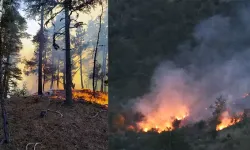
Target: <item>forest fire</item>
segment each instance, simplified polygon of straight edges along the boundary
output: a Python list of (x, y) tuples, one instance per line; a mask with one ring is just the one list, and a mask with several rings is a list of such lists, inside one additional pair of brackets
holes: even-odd
[[(95, 94), (95, 98), (93, 95), (93, 91), (92, 91), (88, 89), (83, 89), (81, 90), (72, 90), (72, 96), (73, 100), (83, 100), (89, 102), (96, 103), (98, 104), (107, 106), (108, 104), (108, 94), (103, 92), (96, 91)], [(52, 99), (59, 99), (64, 100), (65, 98), (65, 91), (63, 90), (51, 90), (52, 93), (50, 97)]]
[[(164, 131), (170, 131), (182, 126), (186, 125), (185, 122), (186, 119), (188, 119), (189, 115), (188, 113), (185, 113), (185, 111), (180, 111), (179, 113), (174, 116), (169, 118), (170, 119), (161, 119), (161, 116), (157, 117), (158, 116), (154, 116), (155, 114), (150, 115), (150, 117), (148, 116), (146, 117), (147, 119), (143, 121), (137, 123), (137, 127), (138, 127), (140, 131), (147, 132), (151, 130), (158, 131), (156, 132), (160, 133)], [(217, 125), (216, 130), (218, 131), (233, 125), (241, 121), (241, 118), (230, 116), (228, 111), (226, 111), (222, 113), (219, 119), (220, 119), (220, 124)], [(130, 129), (131, 131), (132, 127), (130, 125), (128, 129)], [(167, 115), (167, 110), (166, 113)]]
[[(164, 110), (160, 110), (146, 116), (145, 120), (142, 121), (137, 123), (137, 127), (141, 130), (145, 132), (149, 132), (148, 131), (153, 129), (159, 133), (165, 131), (173, 130), (177, 126), (182, 126), (182, 121), (189, 116), (188, 110), (187, 107), (182, 106), (177, 109)], [(176, 121), (180, 123), (175, 124)]]
[(180, 121), (186, 118), (187, 116), (183, 114), (183, 116), (180, 116), (172, 117), (167, 120), (158, 120), (154, 118), (151, 118), (146, 121), (138, 123), (138, 127), (142, 129), (142, 131), (147, 132), (152, 129), (156, 130), (159, 133), (165, 131), (169, 131), (174, 129), (174, 125), (173, 124), (175, 120), (179, 120)]
[(218, 131), (233, 125), (241, 121), (241, 118), (235, 118), (231, 116), (230, 116), (228, 111), (225, 111), (225, 113), (224, 111), (220, 117), (220, 124), (217, 125), (216, 130)]
[[(196, 76), (184, 69), (178, 68), (174, 65), (170, 63), (164, 63), (158, 67), (152, 77), (150, 90), (145, 94), (134, 99), (132, 99), (128, 105), (130, 107), (132, 104), (132, 108), (135, 113), (140, 113), (142, 117), (136, 118), (132, 123), (128, 123), (129, 125), (133, 124), (134, 131), (143, 132), (156, 131), (160, 133), (164, 131), (169, 131), (187, 126), (193, 126), (203, 121), (207, 129), (213, 128), (213, 129), (218, 131), (238, 123), (241, 121), (242, 113), (245, 109), (250, 108), (250, 94), (243, 94), (250, 89), (239, 89), (240, 84), (235, 82), (235, 88), (229, 87), (228, 89), (229, 83), (224, 85), (220, 84), (219, 80), (221, 76), (219, 75), (213, 76), (213, 74), (210, 76), (203, 75), (205, 77), (199, 76), (201, 78), (197, 80)], [(132, 130), (133, 128), (129, 126), (128, 130)]]
[[(157, 132), (160, 133), (164, 131), (170, 131), (183, 126), (187, 125), (187, 122), (191, 121), (190, 120), (190, 118), (195, 117), (194, 114), (190, 113), (191, 108), (188, 108), (188, 106), (185, 106), (175, 102), (175, 106), (169, 107), (164, 106), (160, 106), (158, 109), (147, 114), (146, 115), (142, 121), (137, 122), (136, 126), (137, 126), (138, 131), (147, 132), (152, 130)], [(241, 121), (242, 119), (243, 112), (242, 111), (238, 111), (235, 115), (232, 115), (232, 112), (228, 109), (225, 110), (227, 111), (223, 111), (219, 116), (218, 120), (220, 123), (216, 126), (216, 130), (218, 131), (224, 129), (237, 123)], [(135, 129), (130, 126), (128, 128), (129, 130), (133, 130)], [(248, 95), (247, 94), (244, 98), (248, 97)], [(227, 107), (226, 105), (225, 103), (225, 107)], [(196, 122), (191, 122), (194, 123)]]

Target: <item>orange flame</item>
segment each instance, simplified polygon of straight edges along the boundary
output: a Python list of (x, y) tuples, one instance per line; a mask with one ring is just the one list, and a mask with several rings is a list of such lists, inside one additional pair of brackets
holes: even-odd
[(137, 124), (138, 128), (144, 132), (147, 132), (153, 129), (159, 133), (165, 131), (174, 130), (173, 123), (175, 119), (180, 120), (182, 120), (186, 118), (189, 114), (187, 113), (188, 111), (187, 107), (183, 107), (185, 106), (181, 107), (179, 108), (181, 109), (175, 109), (173, 113), (170, 115), (171, 114), (167, 112), (169, 111), (157, 111), (151, 114), (149, 114), (147, 115), (145, 120), (138, 123)]
[(223, 112), (220, 119), (221, 122), (218, 126), (217, 124), (216, 130), (218, 131), (233, 125), (241, 121), (241, 119), (239, 118), (235, 120), (232, 120), (234, 119), (230, 116), (228, 111), (224, 111), (226, 112)]
[[(108, 94), (103, 92), (96, 91), (95, 94), (95, 98), (93, 95), (93, 91), (88, 89), (83, 89), (81, 90), (72, 90), (72, 97), (74, 100), (78, 100), (82, 99), (82, 100), (90, 102), (95, 103), (102, 105), (106, 105), (107, 107), (108, 103)], [(59, 99), (64, 100), (65, 98), (64, 93), (66, 92), (63, 90), (53, 90), (53, 92), (52, 96), (49, 97), (52, 99)]]

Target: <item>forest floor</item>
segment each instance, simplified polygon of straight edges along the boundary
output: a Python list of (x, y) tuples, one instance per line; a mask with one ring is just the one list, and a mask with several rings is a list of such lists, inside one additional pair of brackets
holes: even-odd
[[(27, 144), (30, 143), (41, 143), (36, 146), (36, 150), (84, 150), (106, 150), (108, 147), (108, 113), (103, 109), (93, 104), (75, 102), (72, 106), (65, 106), (59, 101), (53, 100), (49, 101), (47, 97), (41, 98), (30, 96), (28, 97), (14, 97), (6, 100), (6, 107), (8, 120), (9, 124), (10, 142), (9, 144), (3, 144), (0, 148), (1, 150), (29, 150), (34, 149), (34, 145), (29, 145), (27, 149)], [(50, 109), (45, 117), (40, 117), (40, 112), (44, 109)], [(3, 132), (1, 128), (0, 134), (1, 138)], [(61, 112), (59, 114), (55, 111)], [(2, 127), (2, 122), (0, 126)]]

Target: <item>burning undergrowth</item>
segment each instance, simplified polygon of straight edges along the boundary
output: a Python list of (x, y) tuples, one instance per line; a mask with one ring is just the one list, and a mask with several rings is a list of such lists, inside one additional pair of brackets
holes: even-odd
[[(204, 95), (208, 95), (206, 85), (202, 82), (198, 81), (190, 75), (183, 69), (175, 68), (173, 64), (164, 64), (156, 70), (155, 75), (152, 81), (152, 89), (150, 93), (143, 96), (133, 101), (137, 101), (134, 104), (133, 102), (132, 111), (140, 115), (139, 119), (136, 120), (135, 123), (128, 126), (127, 129), (131, 130), (147, 132), (150, 130), (153, 130), (159, 132), (167, 131), (192, 124), (194, 124), (202, 120), (212, 120), (214, 117), (216, 120), (216, 130), (221, 130), (236, 123), (240, 121), (243, 115), (244, 107), (239, 105), (242, 101), (244, 104), (249, 97), (245, 97), (244, 99), (237, 99), (233, 100), (229, 95), (218, 97), (217, 92), (215, 94), (207, 98), (204, 98)], [(218, 98), (216, 100), (216, 95)]]
[[(93, 103), (106, 106), (107, 108), (108, 104), (108, 94), (103, 92), (97, 91), (96, 90), (95, 95), (92, 90), (88, 89), (83, 89), (79, 90), (72, 90), (72, 96), (73, 100), (77, 101), (81, 100), (86, 102)], [(51, 99), (60, 100), (65, 100), (65, 91), (63, 90), (51, 90), (50, 92), (49, 90), (50, 97)]]

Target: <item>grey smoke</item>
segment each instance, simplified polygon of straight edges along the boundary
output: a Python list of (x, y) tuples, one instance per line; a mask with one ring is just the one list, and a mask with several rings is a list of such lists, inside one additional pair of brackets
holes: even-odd
[[(233, 103), (240, 98), (246, 93), (250, 92), (250, 19), (249, 17), (250, 11), (249, 7), (237, 11), (233, 16), (228, 16), (216, 15), (202, 21), (194, 28), (193, 36), (193, 40), (188, 40), (178, 46), (178, 50), (181, 52), (173, 62), (168, 61), (161, 64), (156, 70), (152, 80), (151, 92), (140, 98), (138, 100), (135, 106), (135, 110), (147, 115), (153, 112), (158, 113), (164, 118), (162, 111), (167, 110), (171, 110), (171, 112), (175, 112), (174, 106), (184, 105), (189, 107), (189, 113), (198, 120), (200, 119), (204, 119), (210, 115), (211, 111), (207, 111), (205, 108), (214, 103), (217, 97), (221, 95), (228, 99), (228, 107), (234, 108)], [(250, 107), (250, 101), (245, 101), (244, 106)], [(165, 115), (165, 117), (169, 117), (169, 115)]]

